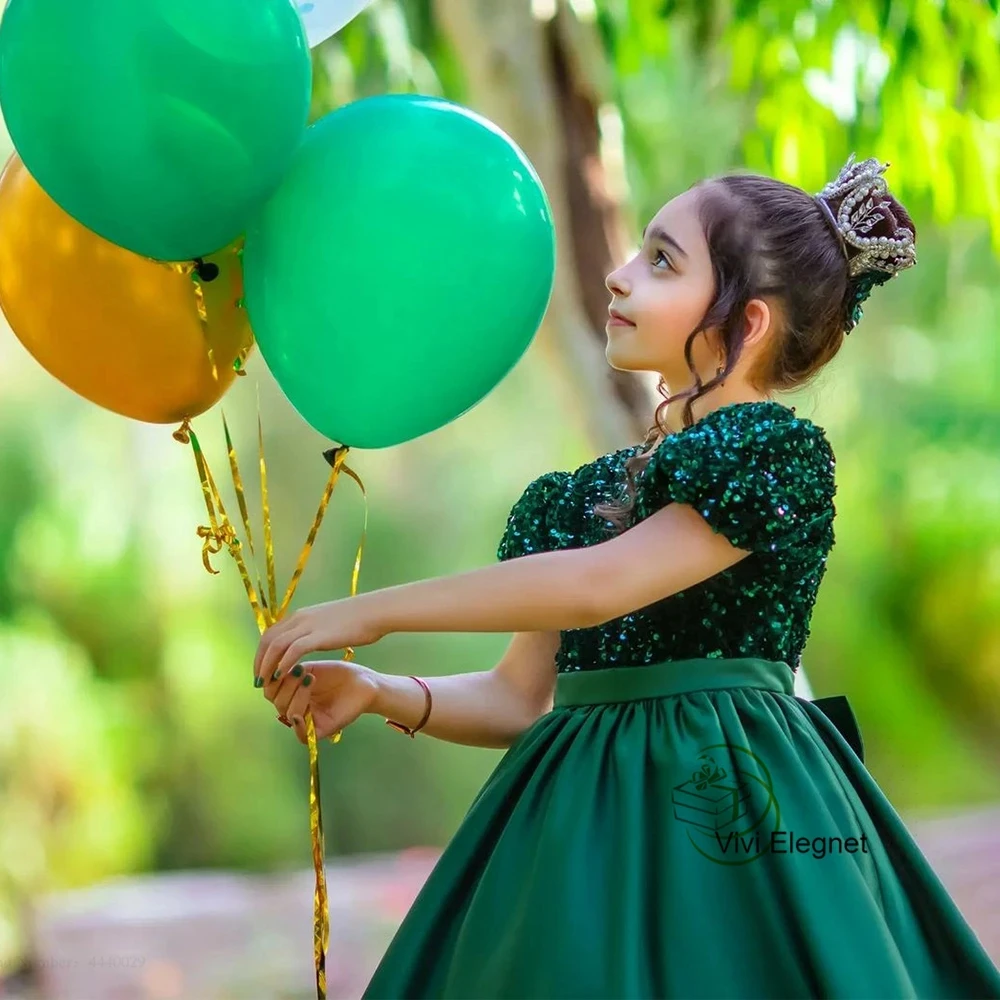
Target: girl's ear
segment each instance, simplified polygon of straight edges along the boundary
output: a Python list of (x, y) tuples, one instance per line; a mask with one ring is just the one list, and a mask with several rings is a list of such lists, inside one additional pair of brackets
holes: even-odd
[(760, 341), (763, 336), (768, 332), (772, 321), (772, 312), (766, 301), (756, 297), (748, 303), (745, 310), (745, 315), (747, 327), (746, 331), (745, 346), (749, 346)]

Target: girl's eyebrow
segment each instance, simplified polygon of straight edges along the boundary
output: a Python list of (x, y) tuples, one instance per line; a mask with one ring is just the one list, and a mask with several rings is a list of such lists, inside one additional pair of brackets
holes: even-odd
[[(650, 234), (653, 239), (657, 239), (675, 248), (684, 257), (688, 256), (686, 252), (676, 239), (660, 227), (654, 227)], [(643, 229), (643, 240), (645, 240), (647, 235), (647, 229)]]

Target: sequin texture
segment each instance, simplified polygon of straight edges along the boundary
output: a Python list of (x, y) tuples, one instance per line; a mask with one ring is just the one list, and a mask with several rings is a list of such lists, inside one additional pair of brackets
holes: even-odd
[[(685, 658), (757, 657), (784, 661), (797, 670), (809, 632), (810, 619), (834, 538), (835, 456), (823, 429), (783, 404), (768, 400), (728, 404), (707, 414), (690, 426), (663, 439), (639, 477), (630, 527), (672, 501), (693, 506), (714, 530), (752, 554), (733, 566), (688, 589), (595, 627), (563, 631), (556, 661), (559, 672), (647, 664)], [(615, 525), (593, 514), (594, 504), (623, 498), (626, 480), (625, 461), (643, 448), (639, 445), (609, 453), (571, 472), (550, 472), (530, 483), (512, 509), (496, 555), (500, 561), (539, 552), (588, 546), (614, 537)]]

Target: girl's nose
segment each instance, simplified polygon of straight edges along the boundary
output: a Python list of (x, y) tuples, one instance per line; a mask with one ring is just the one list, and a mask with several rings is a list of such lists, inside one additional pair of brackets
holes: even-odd
[(622, 269), (618, 269), (608, 275), (605, 282), (608, 290), (613, 294), (619, 297), (627, 297), (630, 291), (630, 286), (622, 274)]

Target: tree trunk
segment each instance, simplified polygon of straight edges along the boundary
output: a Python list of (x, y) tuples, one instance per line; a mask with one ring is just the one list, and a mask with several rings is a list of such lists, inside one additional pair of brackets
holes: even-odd
[(620, 255), (621, 209), (608, 190), (600, 153), (598, 111), (602, 102), (600, 82), (609, 73), (594, 26), (580, 22), (563, 0), (556, 2), (556, 15), (546, 20), (533, 15), (530, 0), (435, 0), (436, 19), (462, 65), (470, 104), (510, 134), (534, 164), (549, 196), (557, 232), (557, 270), (552, 300), (538, 342), (574, 418), (584, 426), (599, 452), (609, 451), (642, 440), (653, 419), (653, 391), (645, 378), (611, 369), (605, 358), (608, 295), (603, 281)]

